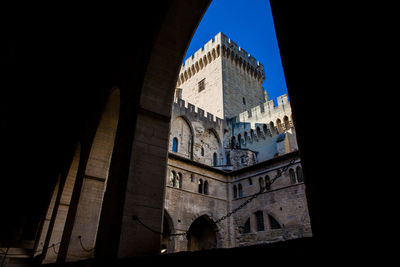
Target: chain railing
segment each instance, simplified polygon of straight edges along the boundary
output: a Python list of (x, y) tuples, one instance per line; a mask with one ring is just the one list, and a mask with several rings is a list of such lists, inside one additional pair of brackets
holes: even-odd
[[(295, 164), (296, 159), (292, 159), (288, 164), (283, 167), (279, 168), (277, 174), (265, 187), (261, 186), (259, 191), (252, 195), (248, 196), (247, 200), (245, 201), (236, 208), (219, 218), (212, 222), (213, 225), (217, 225), (239, 211), (245, 207), (260, 195), (264, 193), (266, 189), (270, 187), (277, 179), (281, 177), (284, 172), (291, 166)], [(132, 219), (137, 222), (145, 228), (154, 233), (159, 235), (163, 235), (167, 233), (165, 233), (155, 230), (143, 223), (138, 216), (132, 216)], [(8, 250), (4, 251), (0, 250), (0, 256), (6, 257), (7, 256), (13, 256), (26, 255), (24, 254), (14, 254), (8, 253)], [(81, 236), (78, 236), (81, 248), (86, 252), (92, 252), (95, 248), (88, 249), (84, 247)], [(170, 236), (187, 236), (189, 232), (189, 229), (181, 233), (175, 233), (167, 234)], [(55, 254), (59, 253), (54, 249), (62, 243), (60, 242), (49, 245), (46, 249), (53, 248)], [(43, 248), (32, 252), (35, 254), (43, 251), (46, 248)]]
[[(239, 211), (245, 207), (260, 195), (264, 193), (266, 189), (266, 188), (270, 188), (270, 187), (277, 179), (281, 177), (284, 172), (288, 170), (289, 167), (295, 164), (296, 160), (297, 159), (292, 159), (288, 164), (283, 167), (279, 168), (278, 171), (277, 175), (271, 180), (267, 186), (261, 186), (259, 192), (256, 193), (247, 197), (249, 198), (236, 208), (229, 212), (225, 215), (219, 218), (212, 222), (213, 225), (218, 225), (216, 224), (220, 223)], [(132, 219), (136, 221), (151, 232), (161, 235), (165, 234), (165, 233), (155, 230), (143, 223), (138, 216), (132, 216)], [(169, 234), (169, 236), (187, 236), (189, 230), (188, 230), (181, 233), (177, 233)]]

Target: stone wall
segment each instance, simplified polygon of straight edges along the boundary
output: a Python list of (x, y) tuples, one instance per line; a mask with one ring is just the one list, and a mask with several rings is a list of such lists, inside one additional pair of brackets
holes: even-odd
[[(177, 157), (170, 156), (168, 162), (168, 172), (173, 171), (182, 175), (182, 184), (181, 188), (171, 186), (168, 179), (169, 175), (167, 175), (167, 184), (165, 196), (165, 209), (172, 220), (172, 225), (170, 225), (172, 232), (179, 233), (187, 231), (190, 227), (194, 220), (204, 215), (208, 216), (213, 222), (227, 213), (229, 207), (228, 198), (227, 183), (229, 179), (222, 172), (215, 169), (207, 168), (203, 165), (199, 164), (193, 164), (190, 162), (185, 162)], [(231, 247), (230, 240), (231, 234), (228, 228), (228, 221), (218, 224), (217, 243), (217, 247)], [(187, 251), (187, 240), (185, 236), (172, 237), (174, 240), (174, 251)], [(206, 181), (208, 184), (208, 193), (205, 193), (203, 188), (202, 193), (199, 193), (199, 184), (201, 179), (203, 187)]]
[(250, 74), (243, 65), (241, 65), (233, 57), (227, 56), (222, 58), (223, 91), (223, 97), (224, 115), (229, 118), (245, 111), (250, 108), (261, 104), (265, 102), (264, 91), (262, 84), (263, 80), (256, 77)]
[[(171, 124), (169, 144), (169, 151), (172, 151), (173, 141), (174, 137), (178, 139), (178, 149), (177, 153), (181, 156), (193, 159), (194, 161), (209, 165), (210, 166), (214, 165), (214, 152), (217, 156), (217, 165), (221, 164), (225, 161), (222, 143), (223, 139), (221, 134), (226, 127), (226, 122), (223, 120), (207, 112), (206, 117), (203, 110), (195, 106), (180, 99), (178, 101), (174, 102), (171, 119)], [(192, 145), (191, 149), (189, 145), (190, 141)], [(192, 151), (192, 155), (190, 155), (190, 151)]]
[[(188, 101), (196, 106), (222, 118), (229, 117), (233, 117), (242, 112), (250, 108), (265, 102), (264, 91), (262, 84), (265, 78), (263, 65), (256, 61), (256, 59), (220, 32), (215, 37), (205, 44), (204, 48), (200, 48), (195, 54), (187, 59), (181, 68), (177, 83), (179, 90), (179, 97)], [(204, 80), (205, 87), (204, 90), (199, 90), (199, 82)]]
[[(232, 200), (232, 208), (236, 208), (250, 196), (256, 193), (260, 190), (260, 183), (265, 186), (266, 175), (271, 180), (275, 177), (282, 168), (292, 160), (295, 160), (295, 164), (291, 165), (271, 186), (271, 188), (260, 195), (244, 208), (238, 211), (234, 216), (235, 240), (235, 246), (239, 246), (273, 242), (296, 238), (312, 236), (310, 221), (305, 193), (305, 187), (304, 183), (297, 180), (292, 184), (289, 174), (290, 169), (297, 170), (301, 165), (297, 152), (295, 154), (291, 153), (289, 157), (285, 155), (285, 159), (273, 159), (269, 165), (261, 164), (259, 168), (253, 168), (250, 170), (242, 169), (238, 174), (234, 176), (231, 190), (233, 191), (233, 184), (238, 187), (239, 183), (243, 189), (243, 196)], [(262, 211), (264, 226), (264, 230), (258, 232), (255, 212)], [(272, 229), (270, 216), (278, 222), (280, 227), (277, 229)], [(247, 234), (244, 231), (246, 220), (250, 220), (250, 230)]]
[[(182, 65), (177, 85), (182, 91), (181, 97), (196, 106), (221, 118), (224, 118), (224, 112), (222, 86), (222, 62), (220, 50), (220, 35), (216, 35), (214, 40), (210, 40), (205, 46), (195, 53), (195, 55), (187, 59), (184, 65)], [(204, 79), (205, 89), (199, 92), (199, 82)]]

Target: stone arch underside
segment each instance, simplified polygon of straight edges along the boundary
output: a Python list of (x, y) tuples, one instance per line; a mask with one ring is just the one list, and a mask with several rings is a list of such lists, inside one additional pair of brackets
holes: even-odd
[(218, 228), (213, 222), (211, 218), (206, 215), (203, 215), (194, 220), (190, 227), (188, 231), (187, 237), (188, 241), (188, 250), (191, 251), (216, 248), (217, 246), (217, 234)]
[(190, 152), (192, 148), (188, 146), (193, 146), (193, 132), (191, 124), (189, 123), (187, 119), (181, 116), (174, 119), (171, 124), (171, 129), (169, 145), (169, 151), (173, 151), (172, 149), (173, 141), (172, 143), (173, 138), (177, 138), (179, 143), (178, 149), (177, 153), (181, 154), (188, 158), (190, 158)]

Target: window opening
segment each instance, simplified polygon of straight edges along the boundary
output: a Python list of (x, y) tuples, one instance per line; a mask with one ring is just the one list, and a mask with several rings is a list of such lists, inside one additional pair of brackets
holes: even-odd
[(218, 165), (217, 153), (214, 152), (213, 155), (213, 165), (214, 167)]
[(267, 191), (271, 190), (271, 183), (270, 178), (267, 174), (267, 176), (265, 176), (265, 183), (266, 189)]
[(198, 92), (200, 92), (204, 90), (205, 88), (205, 78), (201, 80), (198, 84)]
[(173, 139), (173, 143), (172, 150), (174, 152), (178, 152), (178, 140), (175, 136)]
[(241, 184), (238, 184), (238, 193), (239, 197), (243, 197), (243, 189)]
[(292, 169), (289, 170), (289, 175), (291, 184), (295, 184), (296, 183), (296, 179), (294, 170)]
[(263, 215), (262, 211), (257, 211), (255, 214), (256, 217), (257, 231), (264, 231), (264, 224)]
[(244, 229), (243, 232), (245, 233), (249, 233), (251, 232), (250, 219), (251, 218), (248, 218), (245, 223), (244, 225)]
[(203, 193), (203, 181), (201, 178), (198, 183), (198, 193)]
[(207, 195), (209, 194), (209, 190), (208, 192), (209, 188), (208, 185), (208, 181), (205, 181), (204, 184), (204, 194)]
[(303, 177), (303, 173), (301, 167), (298, 167), (296, 168), (297, 180), (299, 183), (304, 181)]
[(273, 229), (281, 229), (281, 227), (277, 220), (272, 216), (268, 214), (268, 218), (270, 223), (270, 228)]

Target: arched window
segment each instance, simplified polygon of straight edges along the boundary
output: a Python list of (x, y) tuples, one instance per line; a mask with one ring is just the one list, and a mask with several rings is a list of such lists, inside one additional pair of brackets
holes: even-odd
[(249, 233), (251, 232), (250, 219), (251, 218), (248, 218), (245, 223), (244, 226), (243, 232), (245, 233)]
[(182, 189), (182, 180), (183, 182), (182, 174), (180, 173), (178, 173), (177, 182), (177, 187), (181, 189)]
[(271, 190), (271, 183), (270, 178), (267, 174), (265, 177), (265, 183), (266, 189), (267, 191)]
[(277, 129), (279, 133), (282, 132), (282, 127), (281, 120), (279, 119), (276, 120)]
[(269, 224), (270, 222), (270, 228), (273, 229), (281, 229), (281, 226), (277, 220), (272, 216), (268, 214)]
[(298, 182), (302, 182), (304, 181), (303, 176), (302, 168), (301, 167), (297, 167), (296, 169), (297, 179)]
[(218, 164), (217, 152), (216, 154), (214, 151), (213, 156), (213, 166), (217, 166)]
[(249, 185), (252, 185), (252, 179), (250, 178), (248, 178)]
[(259, 183), (260, 191), (263, 191), (264, 189), (264, 181), (262, 177), (259, 178)]
[(256, 129), (257, 137), (260, 138), (262, 134), (261, 133), (260, 127), (257, 127)]
[(296, 183), (296, 179), (294, 170), (292, 169), (289, 170), (289, 175), (291, 184), (295, 184)]
[(231, 148), (236, 148), (236, 140), (234, 135), (231, 139)]
[(204, 183), (204, 194), (207, 195), (209, 194), (208, 183), (206, 180)]
[(286, 116), (285, 115), (283, 119), (284, 125), (286, 130), (290, 129), (290, 127), (289, 118)]
[(202, 179), (199, 179), (198, 186), (198, 193), (203, 193), (203, 183)]
[(190, 182), (194, 182), (194, 175), (192, 173), (190, 176)]
[(252, 129), (251, 128), (250, 133), (251, 141), (254, 141), (254, 130)]
[(246, 100), (244, 96), (242, 99), (243, 105), (246, 105)]
[(204, 156), (204, 149), (205, 148), (201, 147), (201, 156)]
[(170, 179), (169, 183), (171, 187), (172, 186), (175, 187), (176, 183), (176, 175), (174, 171), (171, 171), (170, 174)]
[(275, 132), (275, 127), (273, 122), (271, 121), (269, 124), (271, 134), (274, 134)]
[(268, 133), (268, 128), (266, 124), (263, 124), (263, 131), (266, 136)]
[(193, 137), (192, 134), (189, 138), (188, 145), (188, 153), (191, 160), (193, 160)]
[(235, 184), (233, 187), (233, 195), (236, 200), (237, 197), (237, 188)]
[(230, 152), (228, 152), (230, 151), (226, 152), (226, 165), (231, 165)]
[(257, 231), (264, 231), (264, 224), (263, 215), (262, 211), (258, 211), (255, 213), (256, 219)]
[(243, 197), (243, 189), (241, 184), (239, 182), (238, 187), (238, 195), (239, 197)]
[(173, 139), (173, 143), (172, 150), (174, 152), (178, 152), (178, 140), (175, 136)]

